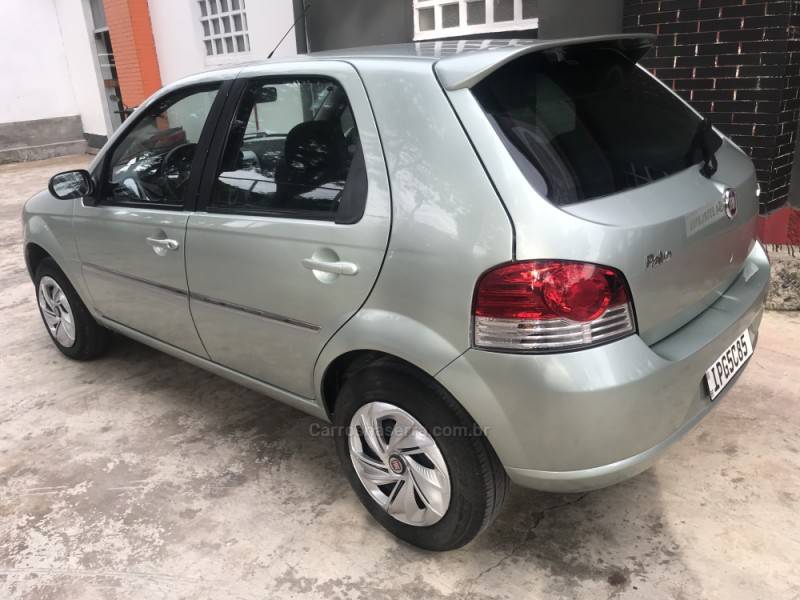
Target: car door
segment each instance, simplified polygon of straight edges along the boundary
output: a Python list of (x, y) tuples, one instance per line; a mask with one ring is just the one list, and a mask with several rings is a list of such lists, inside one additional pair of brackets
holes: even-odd
[(187, 237), (187, 275), (191, 292), (190, 306), (198, 331), (213, 361), (301, 396), (313, 397), (313, 366), (327, 340), (354, 314), (367, 298), (379, 272), (388, 242), (391, 213), (388, 180), (376, 127), (365, 90), (354, 68), (345, 62), (308, 62), (280, 67), (252, 68), (240, 74), (241, 93), (229, 108), (233, 124), (220, 127), (214, 145), (219, 151), (216, 170), (207, 169), (200, 206), (189, 218)]
[(95, 308), (108, 319), (200, 356), (207, 356), (193, 323), (189, 309), (185, 269), (185, 233), (191, 202), (195, 199), (209, 138), (213, 133), (215, 118), (224, 103), (220, 81), (183, 88), (160, 97), (145, 107), (113, 142), (94, 173), (97, 189), (93, 196), (76, 202), (73, 223), (83, 276)]

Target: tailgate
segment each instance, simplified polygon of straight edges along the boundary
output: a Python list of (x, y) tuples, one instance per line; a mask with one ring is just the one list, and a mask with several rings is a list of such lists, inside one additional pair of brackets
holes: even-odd
[(624, 273), (632, 292), (639, 334), (650, 345), (675, 331), (717, 300), (735, 279), (754, 243), (758, 207), (754, 167), (748, 157), (727, 139), (710, 130), (710, 126), (684, 102), (635, 64), (649, 40), (624, 37), (585, 41), (550, 42), (497, 53), (485, 52), (482, 61), (470, 56), (442, 60), (435, 66), (440, 81), (500, 194), (515, 228), (515, 259), (561, 259), (591, 262), (616, 268)]
[[(739, 274), (755, 240), (757, 210), (755, 173), (749, 160), (726, 141), (717, 153), (720, 168), (712, 179), (704, 178), (697, 169), (690, 169), (649, 185), (616, 195), (563, 207), (563, 211), (579, 219), (580, 226), (587, 226), (586, 235), (598, 235), (609, 249), (600, 249), (594, 256), (595, 260), (620, 268), (626, 277), (632, 292), (640, 335), (647, 343), (654, 343), (682, 326), (720, 298)], [(736, 214), (730, 219), (724, 206), (723, 195), (730, 188), (736, 196)]]

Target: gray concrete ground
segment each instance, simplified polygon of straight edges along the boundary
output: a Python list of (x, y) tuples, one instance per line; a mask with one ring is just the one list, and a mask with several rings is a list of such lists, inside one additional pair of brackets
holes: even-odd
[(262, 599), (267, 598), (588, 598), (762, 598), (771, 600), (800, 598), (800, 317), (797, 313), (767, 313), (754, 361), (717, 410), (652, 469), (625, 484), (580, 496), (549, 495), (515, 488), (500, 519), (482, 537), (464, 549), (446, 554), (425, 553), (397, 542), (372, 522), (340, 475), (331, 441), (309, 435), (313, 420), (278, 403), (133, 342), (117, 338), (109, 357), (87, 364), (67, 361), (52, 345), (37, 314), (32, 286), (23, 266), (19, 220), (20, 203), (58, 170), (85, 163), (76, 157), (0, 168), (0, 419), (0, 598)]
[(769, 293), (766, 302), (766, 307), (782, 310), (800, 310), (800, 246), (782, 246), (768, 245), (768, 253), (772, 268), (772, 274)]

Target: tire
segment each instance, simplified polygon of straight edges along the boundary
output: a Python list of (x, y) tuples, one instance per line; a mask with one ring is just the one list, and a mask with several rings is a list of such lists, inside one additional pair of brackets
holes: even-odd
[(51, 258), (44, 258), (38, 266), (34, 279), (36, 290), (37, 303), (41, 317), (47, 331), (57, 348), (66, 356), (75, 360), (86, 361), (94, 359), (104, 354), (110, 343), (111, 333), (96, 322), (65, 275)]
[[(333, 418), (337, 453), (348, 480), (364, 506), (383, 527), (399, 538), (413, 545), (427, 550), (444, 551), (462, 547), (473, 539), (494, 520), (501, 508), (508, 490), (508, 478), (496, 454), (473, 420), (451, 395), (434, 381), (421, 375), (410, 365), (393, 359), (383, 358), (347, 374), (337, 399)], [(361, 428), (367, 422), (376, 424), (378, 439), (367, 440)], [(401, 443), (404, 433), (416, 427), (408, 424), (407, 414), (423, 429)], [(404, 452), (392, 454), (392, 450), (403, 446), (410, 448), (426, 448), (424, 456)], [(401, 495), (406, 492), (404, 503), (412, 497), (419, 512), (402, 510)], [(384, 471), (387, 478), (406, 478), (397, 492), (394, 483), (376, 484), (385, 478)], [(379, 458), (377, 451), (367, 452), (374, 446), (385, 446), (384, 459)], [(421, 465), (436, 477), (420, 478)], [(443, 490), (449, 476), (449, 498), (443, 511), (447, 494)], [(383, 505), (388, 502), (392, 507), (393, 515)], [(424, 434), (436, 444), (433, 449)], [(427, 502), (422, 500), (420, 493), (428, 496)], [(442, 484), (432, 488), (432, 481)], [(395, 429), (400, 431), (395, 441)], [(398, 423), (407, 424), (398, 429)]]

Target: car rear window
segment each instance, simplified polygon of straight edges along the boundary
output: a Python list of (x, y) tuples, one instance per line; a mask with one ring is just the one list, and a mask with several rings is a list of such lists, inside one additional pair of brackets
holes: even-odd
[(526, 55), (502, 67), (474, 87), (472, 91), (534, 188), (554, 203), (563, 205), (605, 196), (648, 184), (702, 162), (704, 144), (711, 153), (719, 149), (722, 139), (712, 131), (703, 131), (703, 120), (657, 81), (618, 50), (590, 46), (559, 48)]

